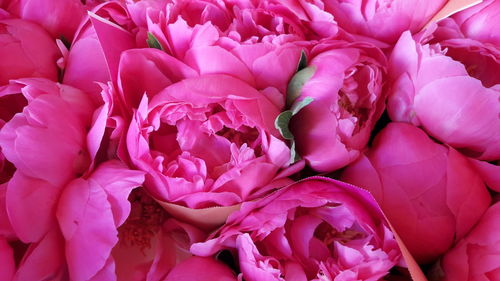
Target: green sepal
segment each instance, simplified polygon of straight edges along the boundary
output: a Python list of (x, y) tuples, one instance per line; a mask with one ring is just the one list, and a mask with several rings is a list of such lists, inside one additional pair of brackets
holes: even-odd
[(291, 112), (292, 110), (292, 115), (295, 115), (302, 109), (306, 106), (310, 104), (310, 103), (315, 100), (311, 97), (305, 97), (304, 99), (300, 101), (293, 104), (290, 110)]
[(150, 32), (147, 33), (147, 37), (148, 37), (146, 41), (149, 47), (151, 48), (155, 48), (163, 51), (164, 50), (162, 46), (156, 37)]
[(304, 68), (296, 73), (292, 78), (288, 84), (287, 88), (286, 103), (288, 109), (294, 102), (301, 94), (302, 89), (304, 85), (314, 74), (316, 70), (316, 66), (310, 66)]
[(275, 125), (276, 129), (278, 129), (281, 135), (284, 139), (291, 140), (294, 138), (293, 135), (289, 129), (289, 124), (293, 114), (291, 110), (286, 110), (278, 115), (278, 116), (275, 120)]
[(297, 72), (307, 67), (307, 58), (306, 54), (304, 50), (301, 51), (301, 56), (298, 63), (296, 72)]
[(289, 142), (291, 143), (290, 146), (290, 164), (292, 164), (300, 160), (301, 160), (301, 158), (299, 154), (297, 153), (296, 148), (296, 143), (294, 139), (293, 139)]
[(283, 138), (290, 141), (290, 160), (292, 164), (301, 159), (296, 151), (295, 146), (295, 140), (293, 135), (289, 128), (289, 125), (292, 117), (298, 113), (302, 109), (306, 106), (310, 104), (314, 99), (310, 97), (305, 97), (302, 101), (297, 102), (292, 105), (291, 109), (284, 111), (278, 115), (275, 121), (275, 127), (280, 133)]

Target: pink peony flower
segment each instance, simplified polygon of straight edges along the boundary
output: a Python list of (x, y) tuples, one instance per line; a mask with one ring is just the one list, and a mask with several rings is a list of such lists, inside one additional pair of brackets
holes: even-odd
[[(17, 268), (13, 280), (116, 280), (114, 269), (115, 265), (110, 251), (118, 241), (116, 228), (124, 222), (130, 211), (130, 205), (127, 198), (131, 190), (142, 182), (143, 176), (141, 172), (130, 170), (117, 161), (109, 161), (101, 164), (88, 178), (78, 178), (65, 185), (57, 204), (57, 225), (53, 225), (40, 241), (30, 245)], [(45, 198), (39, 197), (37, 201), (33, 201), (38, 208), (48, 203)]]
[(296, 140), (298, 153), (302, 156), (313, 169), (324, 172), (336, 170), (345, 166), (356, 159), (367, 144), (372, 129), (384, 110), (385, 95), (382, 90), (382, 82), (385, 75), (385, 58), (379, 49), (368, 44), (358, 43), (348, 43), (340, 41), (328, 41), (318, 44), (311, 52), (312, 59), (306, 68), (298, 72), (289, 84), (288, 93), (289, 97), (301, 95), (298, 100), (302, 100), (307, 97), (312, 98), (312, 102), (291, 119), (291, 131)]
[(103, 139), (109, 108), (108, 104), (98, 107), (91, 101), (88, 95), (74, 88), (44, 79), (31, 78), (12, 81), (3, 91), (4, 97), (17, 97), (16, 93), (21, 92), (27, 102), (22, 112), (15, 115), (0, 129), (0, 146), (5, 157), (15, 168), (15, 173), (8, 181), (0, 185), (0, 235), (13, 243), (18, 239), (25, 243), (21, 249), (15, 249), (17, 261), (13, 280), (114, 280), (114, 261), (110, 252), (117, 242), (117, 229), (125, 220), (131, 210), (127, 198), (131, 190), (143, 182), (143, 172), (130, 170), (117, 160), (108, 161), (101, 155), (107, 153), (106, 143)]
[(491, 198), (481, 178), (467, 158), (452, 148), (435, 143), (421, 130), (411, 125), (403, 123), (390, 123), (375, 139), (371, 149), (343, 171), (341, 179), (364, 188), (371, 192), (418, 263), (430, 263), (446, 251), (472, 228), (490, 204)]
[(379, 280), (394, 266), (400, 261), (401, 255), (398, 245), (384, 218), (383, 214), (369, 194), (353, 186), (329, 179), (316, 177), (307, 179), (291, 185), (263, 199), (243, 204), (241, 210), (232, 214), (225, 225), (220, 229), (206, 242), (193, 244), (191, 250), (195, 255), (209, 256), (223, 249), (228, 249), (237, 252), (239, 266), (242, 274), (240, 278), (250, 281), (255, 280), (334, 280)]
[(131, 160), (135, 167), (147, 173), (145, 187), (156, 199), (173, 202), (193, 208), (204, 208), (212, 206), (228, 206), (252, 199), (266, 191), (260, 189), (274, 180), (282, 168), (286, 168), (290, 162), (290, 151), (274, 127), (274, 121), (281, 110), (266, 95), (267, 93), (258, 91), (243, 81), (225, 74), (209, 74), (194, 78), (188, 78), (169, 86), (153, 97), (149, 104), (146, 95), (142, 101), (129, 128), (127, 136), (127, 145)]
[(0, 56), (2, 59), (0, 65), (0, 85), (6, 85), (10, 79), (14, 79), (28, 77), (43, 77), (57, 82), (58, 73), (56, 62), (59, 56), (59, 52), (54, 40), (50, 37), (48, 33), (36, 24), (20, 19), (0, 19)]
[(240, 42), (269, 42), (279, 40), (293, 41), (306, 39), (317, 39), (335, 36), (338, 30), (336, 23), (331, 15), (323, 10), (322, 2), (310, 3), (306, 1), (288, 1), (284, 3), (277, 1), (208, 1), (204, 0), (186, 1), (174, 1), (162, 2), (152, 0), (127, 4), (135, 23), (155, 35), (165, 48), (167, 52), (174, 50), (166, 45), (185, 43), (188, 35), (180, 31), (187, 26), (194, 28), (198, 25), (204, 25), (208, 23), (216, 28), (223, 35)]
[(413, 0), (409, 1), (401, 0), (325, 0), (325, 10), (332, 14), (340, 27), (351, 33), (367, 36), (389, 43), (394, 43), (404, 31), (409, 30), (413, 33), (417, 32), (449, 1), (445, 0), (429, 1), (424, 2)]
[[(103, 136), (105, 123), (101, 116), (106, 114), (105, 107), (98, 108), (92, 103), (87, 94), (68, 86), (55, 83), (45, 79), (33, 78), (13, 81), (9, 87), (14, 93), (22, 92), (28, 104), (21, 114), (17, 114), (3, 126), (0, 132), (0, 146), (5, 157), (16, 169), (14, 174), (7, 184), (6, 203), (10, 221), (18, 237), (24, 242), (36, 242), (43, 238), (44, 234), (52, 228), (55, 221), (54, 217), (55, 205), (63, 187), (72, 180), (85, 174), (87, 170), (93, 163)], [(45, 202), (40, 206), (39, 201)]]
[(499, 261), (500, 257), (500, 230), (498, 222), (500, 219), (500, 203), (496, 203), (487, 210), (481, 219), (468, 235), (461, 240), (449, 251), (443, 256), (440, 262), (440, 266), (443, 275), (440, 280), (468, 281), (483, 280), (497, 280), (500, 276), (500, 265)]
[[(404, 33), (395, 47), (390, 59), (390, 74), (392, 82), (388, 104), (388, 112), (392, 120), (412, 123), (423, 128), (428, 133), (440, 141), (453, 147), (468, 156), (487, 161), (500, 159), (500, 133), (500, 119), (498, 115), (500, 111), (500, 89), (498, 77), (492, 74), (498, 70), (499, 65), (497, 59), (500, 53), (493, 45), (484, 45), (478, 41), (464, 38), (444, 40), (440, 42), (448, 48), (448, 52), (442, 51), (439, 44), (428, 44), (422, 45), (414, 40), (409, 33)], [(439, 38), (450, 36), (449, 29), (445, 30), (441, 29), (437, 30)]]

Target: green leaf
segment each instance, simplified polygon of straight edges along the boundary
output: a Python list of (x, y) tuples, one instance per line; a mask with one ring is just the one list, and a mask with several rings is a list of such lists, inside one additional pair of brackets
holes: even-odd
[(286, 102), (287, 108), (290, 108), (291, 106), (294, 102), (300, 95), (302, 90), (302, 88), (307, 81), (313, 76), (317, 68), (313, 66), (309, 66), (297, 72), (292, 78), (288, 84)]
[(292, 164), (300, 160), (301, 160), (301, 158), (299, 154), (297, 153), (296, 148), (296, 143), (294, 139), (293, 139), (289, 142), (291, 142), (290, 147), (290, 164)]
[(310, 97), (305, 97), (304, 99), (298, 102), (295, 102), (292, 106), (290, 110), (292, 111), (292, 115), (295, 115), (302, 109), (306, 106), (310, 104), (314, 99)]
[(148, 37), (146, 41), (149, 47), (151, 48), (155, 48), (160, 50), (164, 50), (157, 38), (150, 32), (148, 32), (147, 35)]
[(276, 130), (277, 128), (284, 139), (290, 140), (294, 138), (293, 135), (289, 129), (289, 122), (293, 115), (292, 111), (288, 110), (279, 114), (277, 118), (275, 120), (275, 124)]
[(297, 72), (307, 67), (307, 59), (306, 54), (304, 50), (302, 50), (300, 59), (299, 60), (299, 61), (296, 72)]

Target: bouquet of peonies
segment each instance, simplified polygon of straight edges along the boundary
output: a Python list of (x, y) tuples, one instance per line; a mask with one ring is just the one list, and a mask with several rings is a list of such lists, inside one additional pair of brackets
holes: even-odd
[(276, 281), (425, 280), (500, 281), (500, 0), (469, 1), (455, 0), (0, 0), (0, 281), (88, 280), (99, 281), (185, 281)]

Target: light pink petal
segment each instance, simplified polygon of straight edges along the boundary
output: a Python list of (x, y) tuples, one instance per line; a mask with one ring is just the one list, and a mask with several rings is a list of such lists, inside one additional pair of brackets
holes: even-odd
[(273, 267), (273, 265), (269, 264), (265, 257), (261, 255), (248, 234), (245, 234), (237, 237), (237, 242), (240, 269), (242, 272), (244, 279), (250, 281), (275, 281), (280, 280), (280, 270)]
[[(353, 1), (345, 1), (335, 0), (326, 2), (326, 10), (332, 13), (339, 26), (347, 30), (352, 33), (364, 35), (391, 43), (396, 41), (402, 32), (409, 30), (412, 32), (418, 32), (440, 9), (447, 2), (443, 0), (422, 3), (415, 0), (409, 1), (397, 0), (388, 2), (355, 0)], [(386, 24), (390, 22), (393, 24)]]
[(118, 78), (119, 84), (124, 97), (124, 101), (127, 105), (137, 107), (143, 94), (146, 93), (148, 97), (152, 97), (164, 88), (172, 83), (183, 79), (198, 76), (197, 72), (182, 62), (160, 50), (150, 48), (148, 49), (134, 49), (123, 52), (121, 57)]
[[(495, 133), (500, 130), (500, 118), (498, 114), (500, 110), (500, 91), (484, 88), (479, 81), (468, 77), (454, 77), (446, 79), (440, 79), (426, 85), (415, 99), (415, 108), (423, 126), (431, 135), (448, 144), (463, 151), (468, 155), (483, 160), (493, 160), (500, 158), (500, 146), (496, 145), (500, 142), (500, 135)], [(435, 120), (446, 120), (446, 122), (439, 122)]]
[(201, 75), (206, 74), (228, 74), (244, 81), (251, 85), (255, 85), (255, 81), (253, 76), (247, 66), (230, 52), (218, 46), (204, 46), (190, 49), (186, 54), (184, 61), (193, 68), (198, 70)]

